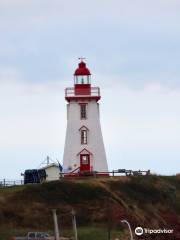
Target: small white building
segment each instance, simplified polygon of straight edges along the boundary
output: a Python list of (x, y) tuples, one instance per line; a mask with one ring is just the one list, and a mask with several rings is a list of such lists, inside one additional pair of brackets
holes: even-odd
[(100, 87), (91, 87), (91, 74), (84, 61), (80, 61), (79, 65), (74, 74), (74, 88), (65, 88), (65, 98), (68, 103), (67, 106), (67, 126), (65, 144), (63, 160), (63, 168), (64, 172), (71, 174), (79, 174), (87, 172), (92, 173), (97, 172), (97, 174), (102, 175), (108, 176), (108, 168), (102, 134), (101, 130), (99, 109), (100, 91)]
[(46, 174), (46, 180), (44, 181), (48, 181), (59, 180), (60, 176), (60, 170), (58, 165), (54, 163), (50, 163), (52, 164), (49, 164), (45, 166), (40, 168), (39, 170), (45, 170)]

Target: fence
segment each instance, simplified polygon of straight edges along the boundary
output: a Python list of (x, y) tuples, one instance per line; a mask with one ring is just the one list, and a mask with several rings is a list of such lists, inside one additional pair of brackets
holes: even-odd
[(23, 185), (24, 184), (24, 180), (14, 180), (4, 179), (0, 179), (0, 188), (8, 187), (12, 186)]
[[(96, 177), (111, 176), (109, 177), (121, 176), (125, 175), (126, 176), (147, 176), (151, 174), (150, 170), (144, 171), (140, 170), (136, 171), (123, 169), (117, 169), (119, 170), (114, 170), (110, 172), (92, 172), (76, 173), (75, 174), (73, 170), (71, 173), (61, 173), (59, 178), (55, 177), (56, 178), (49, 178), (42, 181), (35, 181), (38, 179), (30, 180), (32, 181), (27, 183), (39, 183), (53, 181), (57, 180), (64, 177), (67, 179), (66, 177), (76, 177), (76, 178), (80, 177), (80, 178), (89, 176), (90, 177)], [(14, 180), (4, 179), (0, 179), (0, 188), (8, 187), (13, 186), (24, 185), (24, 180)], [(76, 170), (79, 168), (75, 169)]]

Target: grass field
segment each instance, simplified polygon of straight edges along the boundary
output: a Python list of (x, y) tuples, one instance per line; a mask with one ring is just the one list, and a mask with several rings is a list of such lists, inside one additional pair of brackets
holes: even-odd
[[(79, 227), (78, 230), (78, 239), (81, 240), (93, 240), (91, 239), (100, 240), (108, 240), (108, 232), (106, 227), (104, 226), (99, 226), (89, 226)], [(25, 236), (28, 231), (37, 231), (37, 229), (12, 229), (0, 228), (0, 232), (1, 234), (0, 239), (3, 240), (7, 240), (11, 238), (11, 236)], [(60, 236), (69, 237), (73, 237), (73, 232), (72, 228), (63, 228), (65, 229), (60, 229)], [(111, 233), (111, 239), (115, 239), (117, 238), (121, 239), (122, 234), (123, 234), (122, 230), (114, 229), (112, 229), (110, 235)], [(52, 230), (42, 229), (38, 229), (39, 231), (43, 231), (47, 232), (52, 235), (53, 235), (53, 231)]]

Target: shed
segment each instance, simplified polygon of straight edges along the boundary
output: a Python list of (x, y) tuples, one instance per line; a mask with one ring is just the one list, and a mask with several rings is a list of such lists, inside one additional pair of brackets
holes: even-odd
[(44, 169), (46, 172), (46, 181), (50, 181), (57, 180), (60, 178), (60, 170), (58, 165), (54, 163), (52, 163), (50, 164), (45, 166), (40, 168), (40, 169)]

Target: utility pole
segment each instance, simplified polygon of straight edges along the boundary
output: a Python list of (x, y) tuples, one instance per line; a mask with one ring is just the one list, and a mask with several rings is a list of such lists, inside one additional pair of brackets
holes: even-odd
[(112, 223), (112, 219), (111, 204), (110, 206), (111, 203), (109, 199), (107, 197), (106, 204), (106, 208), (107, 222), (107, 240), (110, 240), (111, 238)]
[(76, 218), (76, 214), (73, 208), (71, 212), (72, 216), (72, 221), (74, 232), (74, 234), (75, 240), (78, 240), (77, 231)]
[(57, 218), (56, 209), (52, 209), (54, 224), (54, 228), (55, 240), (60, 240), (59, 235), (59, 231)]
[(112, 239), (111, 238), (111, 223), (112, 225), (111, 221), (110, 216), (111, 218), (110, 213), (109, 204), (108, 206), (108, 212), (107, 210), (108, 214), (108, 217), (107, 215), (108, 219), (107, 223), (108, 225), (108, 230), (107, 228), (108, 232), (108, 240)]

